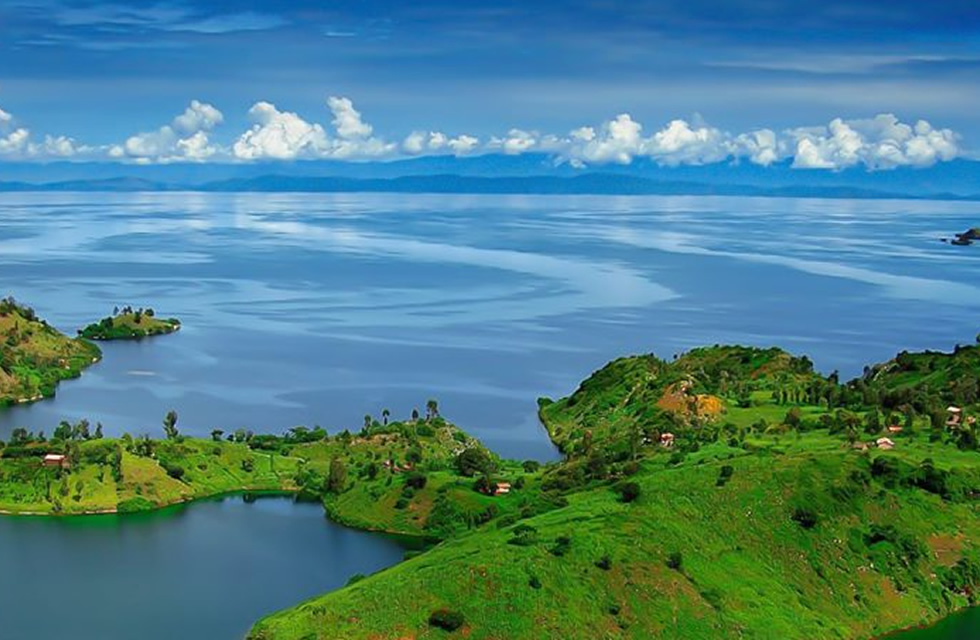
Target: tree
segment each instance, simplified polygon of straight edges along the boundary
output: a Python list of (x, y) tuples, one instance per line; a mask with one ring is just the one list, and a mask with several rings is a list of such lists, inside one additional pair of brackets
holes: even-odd
[(177, 439), (179, 434), (177, 427), (178, 415), (176, 411), (171, 409), (166, 413), (163, 423), (163, 428), (167, 439), (173, 440)]
[(480, 447), (469, 447), (461, 452), (455, 459), (455, 467), (459, 474), (466, 477), (471, 477), (479, 473), (489, 473), (493, 466), (492, 461), (488, 453)]
[(389, 409), (385, 408), (386, 409), (383, 409), (381, 413), (384, 425), (387, 426), (389, 419), (390, 413)]
[(363, 421), (364, 429), (367, 430), (372, 426), (372, 419), (371, 415), (367, 414), (365, 414)]
[(103, 426), (101, 422), (97, 422), (94, 437), (94, 439), (103, 439)]
[(329, 473), (327, 480), (327, 484), (326, 488), (327, 492), (337, 494), (343, 491), (344, 487), (346, 486), (347, 474), (346, 464), (338, 457), (334, 457), (330, 462)]
[(419, 412), (417, 408), (413, 408), (411, 415), (412, 422), (413, 421), (417, 421), (419, 418)]
[(212, 429), (211, 434), (212, 440), (216, 442), (220, 442), (224, 433), (223, 429)]
[(438, 403), (435, 399), (429, 399), (426, 404), (426, 420), (428, 421), (439, 416)]

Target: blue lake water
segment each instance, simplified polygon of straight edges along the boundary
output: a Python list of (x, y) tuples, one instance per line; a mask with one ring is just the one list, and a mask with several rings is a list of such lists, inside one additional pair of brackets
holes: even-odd
[(370, 573), (400, 560), (405, 549), (389, 538), (343, 528), (326, 520), (320, 504), (298, 504), (287, 498), (262, 498), (250, 504), (236, 496), (140, 515), (57, 518), (0, 517), (0, 638), (7, 640), (65, 639), (82, 640), (231, 640), (244, 637), (250, 626), (261, 616), (342, 585), (355, 573)]
[[(780, 346), (811, 355), (820, 369), (855, 376), (866, 363), (889, 358), (900, 349), (945, 348), (973, 340), (980, 327), (980, 247), (950, 247), (937, 240), (980, 222), (980, 204), (957, 202), (816, 200), (707, 197), (563, 197), (366, 195), (45, 194), (0, 194), (0, 290), (34, 306), (44, 318), (68, 333), (109, 313), (115, 305), (148, 305), (184, 321), (181, 333), (140, 342), (105, 344), (105, 360), (59, 388), (56, 399), (0, 412), (0, 439), (17, 425), (50, 432), (61, 419), (101, 421), (107, 433), (159, 433), (164, 412), (176, 408), (183, 432), (204, 435), (213, 428), (279, 431), (298, 424), (359, 429), (365, 413), (405, 415), (435, 396), (446, 414), (507, 457), (548, 459), (556, 455), (535, 417), (535, 397), (569, 393), (589, 372), (621, 354), (653, 351), (665, 357), (697, 345), (727, 342)], [(235, 638), (262, 614), (340, 585), (354, 572), (367, 572), (397, 561), (402, 550), (388, 540), (330, 525), (318, 506), (226, 500), (148, 516), (45, 520), (0, 518), (0, 618), (7, 638), (131, 638), (137, 620), (140, 638)]]
[(63, 418), (103, 421), (107, 433), (158, 433), (164, 412), (174, 407), (185, 433), (206, 434), (213, 428), (277, 431), (299, 424), (359, 429), (365, 413), (405, 415), (434, 396), (445, 413), (505, 456), (546, 459), (555, 455), (535, 417), (535, 397), (568, 393), (591, 371), (618, 355), (651, 351), (666, 357), (693, 346), (721, 342), (778, 345), (811, 355), (820, 369), (854, 376), (868, 362), (890, 358), (899, 349), (943, 348), (973, 340), (980, 327), (980, 247), (950, 247), (937, 240), (980, 221), (980, 204), (963, 202), (830, 200), (700, 197), (469, 196), (378, 194), (42, 194), (0, 194), (0, 276), (3, 290), (34, 306), (51, 323), (68, 332), (109, 313), (116, 304), (148, 305), (184, 321), (180, 334), (137, 343), (105, 344), (105, 360), (59, 388), (57, 399), (0, 413), (0, 438), (16, 426), (50, 430)]

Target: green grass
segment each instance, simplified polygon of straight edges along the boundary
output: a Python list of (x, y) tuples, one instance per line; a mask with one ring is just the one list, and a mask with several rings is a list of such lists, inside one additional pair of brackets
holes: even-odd
[[(695, 457), (674, 468), (649, 463), (634, 478), (642, 487), (641, 497), (633, 504), (622, 504), (607, 486), (569, 496), (569, 506), (520, 521), (537, 529), (537, 542), (527, 547), (508, 544), (513, 527), (497, 529), (492, 524), (439, 545), (434, 550), (333, 593), (261, 620), (251, 632), (252, 639), (329, 638), (441, 638), (446, 634), (427, 625), (429, 612), (444, 607), (464, 614), (467, 638), (687, 638), (704, 637), (841, 638), (868, 637), (939, 616), (966, 600), (943, 589), (933, 574), (965, 553), (975, 555), (980, 547), (980, 516), (970, 504), (951, 503), (917, 488), (887, 489), (876, 481), (844, 501), (835, 493), (846, 484), (849, 472), (868, 467), (867, 458), (840, 445), (830, 448), (827, 434), (812, 434), (781, 455), (747, 455), (699, 464)], [(866, 544), (865, 539), (874, 524), (887, 525), (920, 544), (925, 555), (907, 567), (891, 542)], [(814, 529), (804, 529), (791, 518), (797, 504), (812, 505), (820, 517)], [(911, 442), (904, 453), (881, 453), (920, 461), (933, 453)], [(569, 552), (559, 557), (550, 552), (561, 535), (571, 537)], [(724, 463), (735, 468), (730, 481), (721, 488), (715, 482)], [(684, 560), (680, 571), (667, 567), (667, 558), (678, 551)], [(975, 457), (951, 464), (975, 471), (980, 461)], [(608, 555), (611, 569), (598, 569), (596, 562)], [(953, 540), (956, 552), (939, 555), (932, 549), (947, 549)], [(529, 585), (533, 576), (542, 585), (538, 590)]]

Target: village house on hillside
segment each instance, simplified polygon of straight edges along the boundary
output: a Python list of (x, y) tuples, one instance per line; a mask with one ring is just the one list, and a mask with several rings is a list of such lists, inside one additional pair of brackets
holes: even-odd
[(886, 437), (881, 437), (876, 440), (875, 444), (879, 449), (888, 450), (895, 448), (895, 443), (890, 439)]
[(61, 454), (46, 454), (42, 460), (42, 464), (47, 467), (56, 467), (67, 468), (69, 464), (66, 456)]

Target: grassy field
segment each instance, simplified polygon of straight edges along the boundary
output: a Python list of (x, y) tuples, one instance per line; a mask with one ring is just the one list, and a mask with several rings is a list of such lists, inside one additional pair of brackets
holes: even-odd
[(101, 352), (96, 346), (84, 340), (68, 338), (36, 316), (33, 310), (8, 299), (0, 300), (0, 386), (0, 407), (18, 403), (30, 402), (54, 395), (57, 384), (62, 380), (78, 377), (83, 369), (101, 359)]
[(152, 309), (135, 309), (127, 308), (112, 316), (108, 316), (79, 330), (79, 335), (83, 338), (91, 340), (105, 340), (138, 339), (152, 336), (169, 334), (179, 330), (181, 326), (180, 321), (175, 318), (158, 318)]

